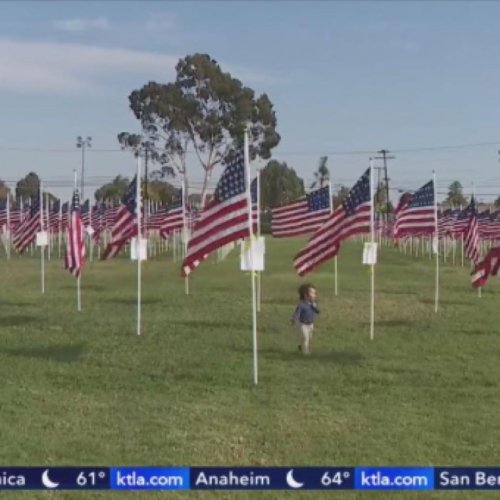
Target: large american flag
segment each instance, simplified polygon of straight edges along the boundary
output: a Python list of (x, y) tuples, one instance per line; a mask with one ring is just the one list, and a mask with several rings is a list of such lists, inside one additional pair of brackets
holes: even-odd
[(124, 245), (133, 237), (137, 236), (137, 217), (136, 213), (137, 203), (137, 176), (135, 176), (122, 197), (121, 203), (116, 212), (115, 218), (111, 230), (111, 240), (108, 244), (102, 256), (102, 260), (106, 260), (111, 258), (118, 254)]
[(476, 265), (479, 261), (481, 256), (480, 251), (479, 228), (476, 204), (473, 196), (472, 195), (469, 205), (464, 211), (467, 218), (467, 225), (464, 233), (465, 255)]
[(31, 198), (31, 204), (29, 214), (19, 226), (14, 235), (13, 242), (14, 246), (19, 253), (23, 253), (28, 246), (33, 242), (36, 237), (36, 235), (41, 229), (40, 204), (40, 196), (39, 193)]
[(477, 264), (472, 272), (472, 282), (473, 286), (477, 287), (481, 287), (485, 285), (490, 275), (493, 276), (497, 276), (500, 268), (500, 247), (491, 248), (485, 257), (481, 262)]
[(170, 207), (168, 207), (162, 219), (160, 229), (160, 235), (165, 239), (172, 232), (180, 229), (184, 227), (183, 206), (184, 201), (183, 198), (183, 191), (181, 187), (180, 189), (176, 189), (172, 199), (172, 203)]
[(67, 236), (65, 262), (65, 267), (74, 277), (79, 278), (83, 267), (84, 259), (83, 227), (81, 215), (80, 202), (78, 190), (75, 190), (73, 194), (69, 224), (67, 232)]
[(436, 232), (434, 189), (434, 182), (431, 180), (412, 195), (408, 202), (399, 212), (396, 216), (394, 227), (394, 237), (398, 238), (409, 235), (421, 235), (432, 234)]
[(331, 214), (329, 218), (313, 235), (303, 250), (298, 253), (294, 260), (294, 267), (300, 276), (307, 274), (326, 261), (336, 256), (343, 241), (358, 234), (370, 232), (371, 207), (372, 205), (370, 185), (370, 169), (368, 169), (357, 182), (350, 191), (344, 202)]
[(317, 230), (329, 217), (331, 213), (329, 192), (330, 192), (328, 185), (310, 193), (296, 201), (281, 207), (272, 209), (272, 233), (273, 237), (292, 237), (311, 233)]
[(188, 245), (187, 254), (182, 265), (182, 276), (188, 276), (209, 253), (233, 241), (249, 237), (249, 211), (246, 187), (246, 177), (243, 151), (241, 151), (225, 169), (216, 187), (213, 199), (207, 205), (203, 210), (198, 221), (196, 222)]

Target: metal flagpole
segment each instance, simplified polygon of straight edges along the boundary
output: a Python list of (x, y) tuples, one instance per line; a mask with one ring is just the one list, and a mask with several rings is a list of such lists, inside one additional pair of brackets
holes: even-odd
[(142, 267), (141, 252), (142, 248), (141, 221), (142, 202), (141, 197), (141, 161), (140, 156), (137, 157), (136, 198), (136, 206), (137, 228), (137, 239), (136, 237), (137, 245), (136, 249), (137, 265), (137, 286), (138, 284), (137, 293), (137, 335), (141, 336), (141, 305), (142, 285), (141, 281), (142, 275)]
[(45, 213), (47, 225), (48, 243), (47, 249), (48, 255), (48, 260), (50, 263), (51, 257), (51, 248), (50, 244), (51, 238), (50, 229), (50, 225), (49, 220), (50, 222), (49, 213), (49, 202), (48, 193), (45, 193), (45, 198), (46, 204), (45, 209)]
[[(78, 312), (81, 312), (81, 274), (80, 274), (77, 279), (77, 308)], [(78, 170), (74, 169), (74, 191), (78, 190), (77, 189), (77, 171)], [(73, 209), (73, 207), (68, 207), (69, 211)], [(73, 222), (73, 218), (71, 218), (71, 222)], [(82, 239), (84, 237), (83, 233), (82, 235)], [(84, 244), (83, 240), (81, 244)], [(71, 237), (69, 233), (68, 236), (70, 236)]]
[[(375, 236), (374, 227), (375, 223), (374, 210), (374, 186), (373, 179), (374, 181), (373, 170), (373, 160), (374, 159), (370, 158), (370, 198), (371, 202), (370, 211), (370, 223), (371, 241), (372, 247), (375, 243)], [(373, 340), (374, 338), (374, 328), (375, 306), (375, 265), (374, 262), (371, 266), (371, 297), (370, 320), (370, 339)]]
[(59, 260), (61, 257), (61, 253), (62, 233), (61, 235), (62, 229), (62, 201), (61, 199), (59, 208), (58, 225), (58, 254)]
[[(41, 247), (41, 293), (44, 294), (45, 292), (45, 249), (42, 243)], [(43, 190), (42, 181), (40, 180), (39, 192), (40, 212), (40, 232), (43, 232), (44, 228), (43, 207)], [(40, 242), (43, 243), (43, 241)]]
[[(188, 240), (187, 235), (188, 232), (186, 224), (185, 202), (186, 198), (186, 194), (185, 177), (183, 177), (182, 182), (181, 195), (183, 223), (183, 236), (184, 252), (184, 256), (187, 255)], [(185, 294), (189, 296), (189, 278), (187, 275), (185, 278)]]
[[(260, 240), (261, 234), (261, 207), (260, 200), (261, 202), (260, 183), (260, 170), (256, 170), (256, 177), (257, 191), (256, 195), (257, 225), (257, 235)], [(261, 273), (260, 270), (257, 274), (257, 312), (261, 312)]]
[[(478, 290), (478, 298), (481, 298), (482, 296), (482, 287), (479, 286), (477, 290)], [(475, 185), (473, 181), (472, 186), (472, 195), (475, 201)], [(481, 253), (481, 242), (479, 242), (479, 247)], [(477, 218), (477, 212), (475, 215), (476, 215)], [(474, 266), (474, 263), (471, 264)], [(479, 239), (479, 234), (478, 237)]]
[[(334, 258), (334, 295), (337, 296), (338, 294), (338, 263), (337, 254)], [(329, 192), (329, 203), (330, 213), (333, 213), (332, 187), (331, 179), (328, 184)]]
[[(89, 234), (88, 236), (89, 242), (89, 254), (90, 252), (89, 258), (90, 262), (93, 262), (94, 243), (93, 238), (93, 234)], [(89, 198), (89, 227), (93, 229), (92, 226), (93, 217), (92, 216), (92, 210), (93, 208)]]
[(10, 260), (11, 256), (11, 226), (10, 205), (10, 197), (8, 192), (7, 195), (7, 218), (6, 239), (6, 247), (7, 259)]
[(246, 178), (246, 185), (248, 209), (249, 240), (250, 244), (250, 255), (251, 277), (252, 299), (252, 317), (253, 349), (253, 366), (254, 384), (258, 384), (258, 363), (257, 340), (257, 311), (256, 288), (256, 274), (254, 271), (253, 246), (254, 241), (253, 232), (253, 220), (252, 209), (251, 190), (250, 188), (251, 180), (249, 158), (248, 132), (245, 128), (244, 137), (244, 159)]
[[(438, 313), (439, 303), (439, 250), (438, 245), (434, 245), (437, 247), (432, 249), (435, 251), (436, 257), (436, 266), (435, 289), (435, 312)], [(437, 204), (436, 181), (436, 174), (433, 170), (433, 179), (434, 201), (434, 213), (435, 225), (434, 236), (437, 244), (438, 238), (438, 209)]]

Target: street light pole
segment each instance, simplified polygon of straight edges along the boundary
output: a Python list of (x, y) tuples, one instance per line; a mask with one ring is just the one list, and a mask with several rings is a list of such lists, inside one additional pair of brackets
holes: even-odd
[(81, 149), (82, 151), (81, 177), (81, 198), (84, 202), (84, 185), (85, 165), (85, 149), (91, 147), (91, 143), (92, 139), (89, 135), (84, 140), (81, 135), (76, 138), (76, 147)]

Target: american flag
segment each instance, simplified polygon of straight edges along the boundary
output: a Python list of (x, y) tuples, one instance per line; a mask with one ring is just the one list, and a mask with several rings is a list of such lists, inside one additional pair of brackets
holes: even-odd
[(485, 285), (490, 275), (493, 276), (497, 276), (500, 268), (500, 247), (491, 248), (485, 257), (480, 263), (476, 265), (472, 273), (472, 282), (473, 286), (477, 287), (481, 287)]
[(99, 243), (101, 234), (105, 229), (105, 213), (106, 209), (104, 204), (101, 202), (96, 204), (92, 209), (91, 221), (91, 225), (94, 230), (92, 237), (95, 243)]
[(465, 255), (476, 265), (479, 261), (481, 256), (480, 253), (479, 227), (476, 204), (473, 196), (472, 196), (469, 204), (465, 211), (465, 216), (467, 216), (468, 222), (464, 233)]
[(495, 212), (491, 213), (489, 218), (489, 222), (485, 231), (484, 238), (490, 240), (495, 240), (500, 239), (500, 210)]
[(80, 210), (82, 223), (84, 227), (86, 227), (90, 225), (91, 214), (90, 213), (90, 201), (88, 198), (81, 206)]
[(70, 213), (69, 206), (69, 202), (64, 202), (61, 208), (61, 212), (60, 223), (59, 231), (64, 232), (65, 232), (68, 226), (69, 222), (69, 217)]
[(461, 210), (448, 209), (441, 213), (438, 219), (438, 232), (440, 236), (454, 236), (456, 233), (456, 221)]
[(15, 203), (11, 204), (10, 211), (10, 232), (14, 232), (20, 224), (22, 219), (22, 212), (20, 206), (20, 204), (16, 201)]
[(54, 232), (58, 231), (59, 229), (60, 220), (61, 202), (58, 198), (52, 205), (49, 215), (49, 228)]
[(303, 198), (284, 206), (272, 209), (272, 233), (273, 237), (292, 237), (311, 233), (317, 230), (329, 217), (331, 213), (329, 191), (329, 187), (323, 187), (308, 194)]
[(31, 198), (31, 205), (29, 214), (17, 229), (14, 235), (13, 242), (14, 246), (18, 252), (22, 254), (29, 245), (29, 244), (33, 242), (38, 232), (41, 231), (40, 202), (40, 195), (37, 194)]
[(166, 212), (163, 217), (160, 228), (160, 234), (163, 238), (167, 238), (168, 234), (173, 231), (183, 228), (184, 223), (183, 216), (183, 192), (182, 188), (175, 190), (173, 197), (171, 206), (167, 208)]
[(137, 176), (135, 176), (122, 197), (121, 204), (117, 210), (114, 222), (111, 229), (111, 240), (103, 253), (102, 260), (107, 260), (117, 255), (130, 238), (137, 236), (137, 217), (136, 213), (137, 203)]
[(9, 207), (8, 200), (9, 199), (5, 198), (0, 200), (0, 227), (2, 227), (7, 224), (9, 217)]
[(372, 204), (370, 185), (370, 169), (368, 169), (357, 182), (350, 191), (344, 202), (331, 214), (329, 218), (313, 235), (304, 249), (297, 254), (294, 260), (294, 267), (300, 276), (307, 274), (326, 261), (336, 256), (342, 242), (350, 237), (370, 231), (371, 208)]
[(65, 261), (65, 267), (74, 277), (79, 278), (83, 267), (84, 259), (83, 228), (81, 215), (80, 202), (78, 190), (75, 190), (73, 194), (70, 219), (67, 233), (67, 237)]
[(182, 265), (182, 276), (188, 276), (209, 253), (233, 241), (249, 237), (249, 210), (247, 198), (245, 164), (242, 150), (225, 169), (216, 187), (213, 199), (207, 205), (203, 210), (193, 229), (192, 235), (188, 245), (187, 254)]
[(419, 235), (432, 234), (436, 232), (434, 188), (434, 182), (431, 180), (412, 195), (408, 202), (399, 212), (396, 217), (394, 227), (394, 237), (398, 238), (409, 235)]

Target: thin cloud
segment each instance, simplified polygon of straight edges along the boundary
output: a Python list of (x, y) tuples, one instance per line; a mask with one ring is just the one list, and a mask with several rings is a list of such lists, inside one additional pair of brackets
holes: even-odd
[(0, 89), (16, 92), (45, 93), (72, 93), (101, 87), (106, 79), (134, 75), (143, 75), (145, 81), (151, 79), (169, 79), (174, 77), (174, 67), (178, 60), (178, 55), (168, 55), (151, 52), (68, 43), (21, 41), (0, 38)]
[(110, 26), (109, 21), (104, 17), (99, 17), (97, 18), (75, 18), (55, 21), (53, 24), (55, 29), (67, 32), (74, 33), (84, 32), (94, 30), (107, 30)]
[[(21, 93), (35, 93), (39, 94), (56, 93), (72, 94), (84, 91), (98, 91), (110, 86), (110, 81), (130, 76), (139, 76), (143, 81), (154, 80), (163, 82), (172, 81), (175, 77), (175, 68), (180, 56), (176, 54), (164, 54), (155, 52), (105, 47), (73, 43), (64, 43), (33, 41), (25, 41), (0, 38), (0, 90)], [(246, 85), (268, 86), (283, 83), (287, 80), (280, 76), (221, 62), (222, 69), (229, 71)]]

